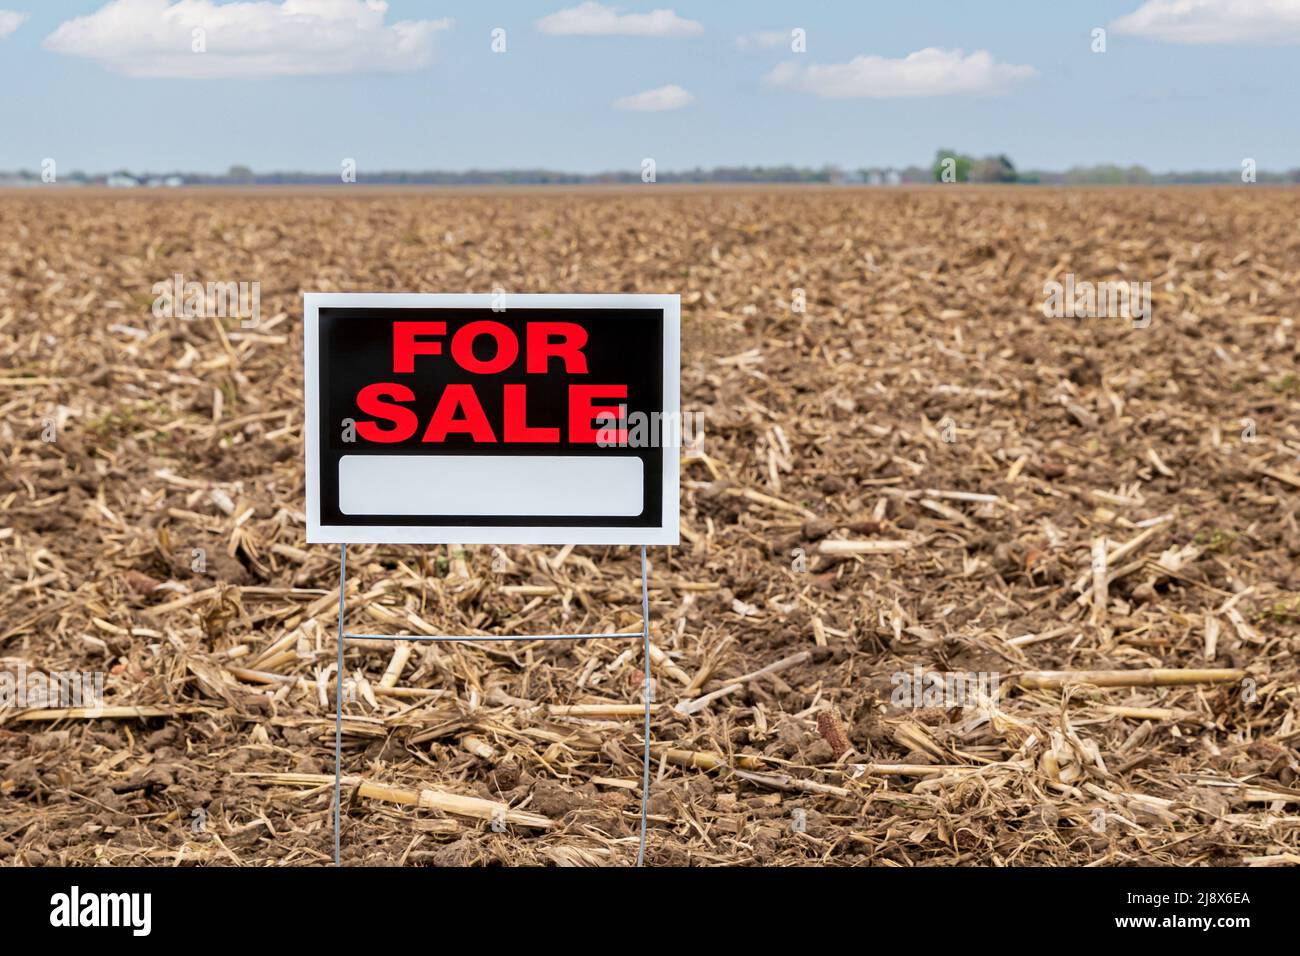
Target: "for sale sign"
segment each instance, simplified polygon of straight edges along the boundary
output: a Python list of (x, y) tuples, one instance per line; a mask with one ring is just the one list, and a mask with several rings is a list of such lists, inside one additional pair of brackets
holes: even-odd
[(676, 295), (497, 295), (313, 293), (305, 295), (305, 419), (308, 538), (309, 542), (677, 544), (678, 540), (680, 314)]

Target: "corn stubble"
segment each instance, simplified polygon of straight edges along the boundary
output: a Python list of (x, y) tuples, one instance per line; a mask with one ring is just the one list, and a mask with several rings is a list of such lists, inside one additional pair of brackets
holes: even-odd
[[(650, 864), (992, 865), (1277, 864), (1298, 859), (1299, 406), (1294, 310), (1300, 279), (1300, 197), (1286, 190), (677, 190), (652, 186), (611, 191), (223, 193), (129, 196), (69, 192), (0, 194), (0, 651), (4, 668), (106, 672), (106, 708), (33, 707), (0, 711), (0, 863), (322, 865), (331, 859), (337, 550), (304, 545), (299, 291), (681, 292), (684, 301), (683, 408), (705, 412), (703, 453), (683, 458), (683, 546), (651, 552), (654, 700)], [(357, 641), (346, 654), (344, 863), (626, 865), (635, 860), (640, 780), (640, 643), (443, 645)], [(638, 556), (632, 548), (352, 548), (348, 629), (391, 634), (638, 630)], [(1154, 322), (1043, 318), (1043, 285), (1064, 276), (1152, 281)], [(261, 282), (261, 318), (154, 318), (150, 287), (178, 273), (197, 280)], [(963, 707), (897, 704), (898, 674), (994, 673), (996, 694), (967, 696)]]

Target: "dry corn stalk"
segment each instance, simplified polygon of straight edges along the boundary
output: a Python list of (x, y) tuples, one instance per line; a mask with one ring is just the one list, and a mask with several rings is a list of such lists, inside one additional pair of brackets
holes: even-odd
[[(356, 788), (357, 796), (441, 811), (447, 813), (490, 821), (497, 820), (521, 826), (544, 829), (551, 827), (554, 821), (542, 815), (513, 809), (504, 803), (427, 788), (419, 790), (406, 789), (367, 781), (360, 777), (344, 776), (341, 781), (345, 787)], [(333, 785), (335, 777), (327, 774), (292, 773), (251, 773), (242, 775), (281, 785), (318, 786)]]
[(1240, 681), (1245, 677), (1245, 671), (1237, 669), (1134, 669), (1128, 670), (1027, 671), (1021, 674), (1018, 681), (1021, 687), (1032, 689), (1040, 688), (1055, 689), (1071, 684), (1091, 684), (1101, 687), (1127, 687), (1174, 686), (1207, 683), (1226, 683)]

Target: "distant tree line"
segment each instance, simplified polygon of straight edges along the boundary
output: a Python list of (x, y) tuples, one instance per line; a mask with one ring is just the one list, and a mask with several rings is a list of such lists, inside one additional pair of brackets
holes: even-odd
[[(445, 171), (399, 171), (357, 172), (357, 181), (369, 184), (484, 185), (540, 184), (614, 184), (643, 182), (641, 168), (587, 174), (543, 169), (525, 169)], [(698, 183), (721, 182), (746, 183), (829, 183), (845, 180), (842, 172), (831, 166), (814, 169), (786, 165), (782, 166), (737, 166), (679, 171), (656, 171), (655, 181), (669, 183)], [(188, 182), (214, 185), (229, 182), (288, 185), (293, 184), (326, 184), (339, 182), (339, 175), (295, 172), (279, 172), (256, 174), (246, 167), (233, 167), (226, 175), (199, 175), (187, 177)]]
[[(1018, 171), (1006, 155), (987, 156), (979, 159), (943, 147), (937, 152), (928, 177), (936, 182), (1011, 183), (1060, 185), (1146, 185), (1243, 183), (1242, 170), (1153, 173), (1139, 164), (1125, 167), (1112, 164), (1073, 167), (1065, 171)], [(1300, 183), (1300, 169), (1292, 169), (1282, 174), (1251, 170), (1257, 182), (1279, 184)]]
[(988, 156), (980, 160), (944, 147), (937, 151), (932, 168), (933, 179), (938, 182), (1013, 183), (1019, 181), (1016, 170), (1011, 160), (1006, 155)]
[[(802, 183), (890, 185), (935, 182), (1071, 185), (1140, 185), (1242, 183), (1241, 170), (1153, 173), (1141, 166), (1100, 165), (1057, 171), (1018, 171), (1009, 157), (1001, 154), (979, 158), (942, 147), (929, 167), (865, 167), (851, 171), (830, 165), (814, 168), (792, 166), (731, 166), (655, 172), (656, 183)], [(371, 185), (570, 185), (637, 184), (644, 182), (640, 168), (596, 173), (579, 173), (533, 168), (496, 170), (432, 171), (357, 171), (356, 182)], [(220, 174), (175, 172), (143, 173), (121, 170), (106, 174), (86, 174), (78, 171), (59, 175), (58, 183), (77, 185), (146, 186), (207, 185), (332, 185), (341, 182), (340, 173), (284, 172), (257, 173), (246, 165), (237, 165)], [(0, 172), (0, 186), (41, 184), (41, 173), (22, 170), (11, 173)], [(1261, 183), (1300, 183), (1300, 168), (1281, 173), (1257, 172), (1254, 179)]]
[[(1232, 170), (1181, 171), (1154, 173), (1139, 165), (1123, 167), (1109, 164), (1086, 167), (1073, 167), (1063, 172), (1036, 171), (1023, 174), (1020, 181), (1057, 185), (1122, 185), (1223, 184), (1242, 184), (1242, 169)], [(1268, 172), (1261, 170), (1255, 173), (1255, 182), (1271, 184), (1300, 184), (1300, 169), (1292, 169), (1284, 172)]]

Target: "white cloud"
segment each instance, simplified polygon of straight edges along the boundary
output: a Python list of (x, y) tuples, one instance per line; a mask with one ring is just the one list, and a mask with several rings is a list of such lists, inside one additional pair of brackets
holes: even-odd
[(27, 19), (28, 14), (5, 10), (0, 10), (0, 40), (15, 32), (21, 24)]
[(1285, 45), (1300, 44), (1300, 0), (1149, 0), (1136, 10), (1111, 22), (1111, 29), (1118, 33), (1181, 44)]
[(787, 45), (791, 39), (789, 32), (773, 31), (760, 31), (741, 35), (736, 38), (735, 44), (738, 49), (745, 51), (772, 49)]
[(619, 14), (616, 7), (609, 7), (590, 0), (575, 7), (565, 9), (541, 18), (534, 24), (541, 32), (553, 35), (609, 35), (655, 37), (675, 37), (699, 35), (704, 32), (703, 24), (679, 17), (673, 9), (657, 9), (645, 14)]
[(647, 112), (655, 112), (679, 109), (693, 103), (695, 99), (691, 93), (678, 85), (670, 84), (616, 100), (613, 105), (617, 109)]
[(977, 51), (965, 56), (962, 51), (925, 48), (898, 59), (864, 55), (842, 64), (811, 64), (806, 66), (792, 62), (783, 63), (764, 78), (769, 85), (792, 88), (827, 98), (891, 98), (936, 96), (962, 94), (994, 94), (1006, 92), (1016, 83), (1037, 76), (1039, 72), (1030, 66), (999, 63), (986, 51)]
[[(433, 59), (435, 34), (452, 26), (451, 19), (385, 22), (388, 6), (383, 0), (267, 0), (222, 4), (207, 0), (114, 0), (93, 13), (63, 22), (43, 42), (50, 51), (96, 60), (109, 69), (134, 77), (179, 78), (253, 77), (373, 72), (406, 72), (426, 66)], [(193, 52), (195, 29), (204, 29), (206, 52)]]

